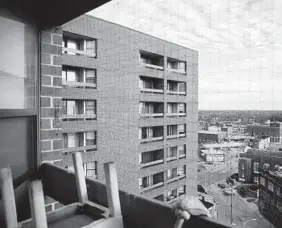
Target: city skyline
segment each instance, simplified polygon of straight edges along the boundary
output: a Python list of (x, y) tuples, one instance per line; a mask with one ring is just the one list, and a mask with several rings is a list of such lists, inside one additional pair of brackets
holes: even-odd
[(123, 0), (114, 0), (88, 14), (122, 25), (199, 51), (199, 110), (281, 110), (282, 92), (279, 86), (282, 81), (278, 74), (282, 72), (281, 65), (278, 61), (282, 56), (282, 44), (279, 38), (282, 34), (282, 18), (278, 10), (282, 3), (277, 0), (270, 1), (266, 0), (243, 1), (239, 3), (234, 1), (190, 1), (178, 0), (177, 4), (159, 0), (138, 2), (134, 0), (129, 3)]

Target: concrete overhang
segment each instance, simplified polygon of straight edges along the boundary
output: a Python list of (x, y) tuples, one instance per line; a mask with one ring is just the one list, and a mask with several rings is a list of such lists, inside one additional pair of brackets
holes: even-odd
[(35, 24), (42, 28), (57, 26), (59, 26), (79, 16), (100, 6), (110, 1), (111, 0), (2, 0), (0, 4), (0, 9), (3, 8), (9, 9), (9, 10), (17, 15), (21, 15), (29, 18)]

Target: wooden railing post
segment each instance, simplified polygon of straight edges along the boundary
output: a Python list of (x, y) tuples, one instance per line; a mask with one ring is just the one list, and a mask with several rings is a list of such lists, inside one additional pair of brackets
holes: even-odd
[(73, 162), (75, 170), (75, 174), (77, 189), (78, 194), (79, 202), (84, 203), (85, 203), (88, 201), (88, 197), (86, 185), (85, 177), (82, 160), (81, 156), (81, 152), (75, 152), (77, 153), (73, 153)]
[(7, 228), (14, 228), (18, 227), (17, 219), (16, 206), (14, 192), (12, 176), (12, 172), (10, 167), (6, 167), (8, 168), (2, 168), (1, 171), (1, 188), (2, 198), (4, 210), (4, 216)]
[(121, 211), (120, 200), (119, 196), (118, 183), (117, 176), (116, 165), (112, 162), (104, 164), (105, 173), (106, 185), (107, 195), (108, 205), (110, 210), (110, 214), (113, 218), (114, 217), (122, 216)]
[(31, 212), (33, 227), (36, 228), (48, 228), (47, 223), (46, 213), (45, 208), (44, 196), (43, 191), (42, 184), (41, 180), (34, 180), (29, 183), (29, 198), (30, 202)]

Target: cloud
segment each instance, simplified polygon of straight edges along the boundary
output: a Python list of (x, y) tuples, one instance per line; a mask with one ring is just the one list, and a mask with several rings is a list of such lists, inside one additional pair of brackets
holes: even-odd
[(257, 108), (264, 109), (282, 109), (282, 105), (278, 102), (276, 97), (280, 96), (282, 90), (276, 86), (282, 83), (279, 77), (282, 72), (281, 60), (282, 56), (282, 15), (280, 11), (282, 4), (281, 0), (206, 0), (179, 0), (175, 1), (161, 0), (114, 0), (89, 13), (90, 14), (149, 34), (199, 51), (199, 109), (227, 109), (232, 105), (228, 102), (231, 98), (233, 109)]

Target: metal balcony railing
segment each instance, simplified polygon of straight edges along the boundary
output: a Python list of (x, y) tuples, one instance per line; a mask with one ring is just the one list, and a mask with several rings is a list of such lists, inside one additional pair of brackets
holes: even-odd
[(167, 179), (166, 183), (170, 183), (175, 181), (186, 177), (186, 175), (185, 174), (182, 174), (178, 175), (169, 179)]
[(162, 139), (165, 137), (161, 136), (159, 137), (155, 137), (143, 139), (140, 139), (140, 142), (143, 143), (154, 141), (164, 140)]
[(67, 81), (63, 81), (62, 84), (67, 87), (82, 88), (96, 88), (96, 83), (91, 83), (81, 82)]
[(152, 162), (141, 163), (140, 166), (142, 168), (154, 165), (159, 164), (164, 162), (164, 159), (158, 159), (160, 160), (150, 161)]
[(162, 66), (151, 64), (145, 63), (141, 63), (141, 66), (148, 67), (146, 68), (151, 68), (155, 69), (162, 70), (165, 68)]
[(186, 92), (181, 91), (177, 91), (167, 90), (167, 94), (180, 95), (186, 95)]
[(96, 119), (96, 114), (77, 114), (71, 115), (63, 114), (61, 118), (64, 120), (71, 119), (87, 120), (88, 119)]
[(184, 133), (177, 133), (179, 134), (171, 135), (167, 135), (167, 139), (171, 139), (176, 138), (184, 137), (187, 135)]
[(140, 187), (141, 188), (140, 191), (141, 192), (147, 191), (161, 186), (165, 183), (163, 182), (159, 182), (159, 183), (148, 186), (149, 187), (142, 188), (142, 184)]
[(139, 115), (142, 117), (163, 117), (164, 115), (164, 113), (143, 113)]
[(77, 55), (81, 55), (91, 57), (96, 57), (96, 53), (84, 51), (85, 50), (80, 50), (69, 48), (63, 47), (63, 52), (69, 53)]
[(165, 91), (162, 89), (158, 89), (144, 88), (139, 89), (143, 92), (152, 93), (162, 93)]
[(76, 147), (66, 148), (63, 149), (63, 153), (79, 152), (86, 152), (86, 150), (92, 149), (94, 149), (92, 150), (97, 149), (97, 145), (91, 145), (87, 146), (80, 146)]

